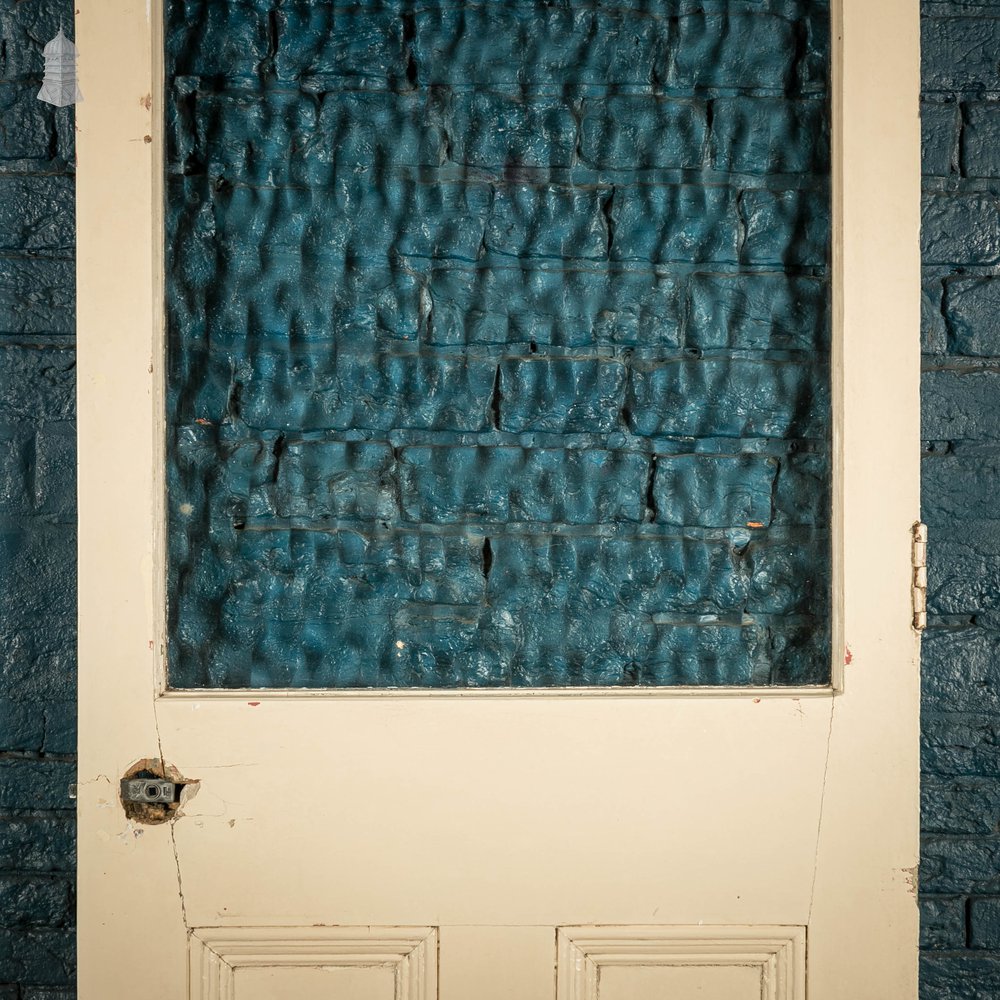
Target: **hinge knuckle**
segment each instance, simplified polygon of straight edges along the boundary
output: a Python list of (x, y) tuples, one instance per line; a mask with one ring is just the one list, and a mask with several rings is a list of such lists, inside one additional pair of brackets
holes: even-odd
[(912, 568), (911, 587), (912, 609), (912, 627), (921, 632), (927, 626), (927, 546), (928, 530), (926, 524), (917, 521), (912, 527)]

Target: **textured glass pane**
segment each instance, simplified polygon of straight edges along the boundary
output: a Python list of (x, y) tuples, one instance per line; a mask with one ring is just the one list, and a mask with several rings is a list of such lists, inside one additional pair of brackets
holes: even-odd
[(816, 0), (353, 0), (168, 0), (167, 13), (168, 232), (167, 237), (170, 680), (174, 687), (394, 687), (820, 684), (829, 682), (830, 395), (829, 8)]

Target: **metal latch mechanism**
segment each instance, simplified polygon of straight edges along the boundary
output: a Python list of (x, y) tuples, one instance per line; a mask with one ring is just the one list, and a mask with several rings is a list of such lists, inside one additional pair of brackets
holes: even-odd
[(123, 802), (130, 803), (145, 803), (168, 804), (173, 803), (179, 800), (181, 785), (172, 781), (156, 778), (121, 779), (121, 797)]
[(927, 548), (928, 530), (926, 524), (918, 522), (913, 525), (912, 532), (912, 626), (916, 631), (924, 630), (927, 625)]

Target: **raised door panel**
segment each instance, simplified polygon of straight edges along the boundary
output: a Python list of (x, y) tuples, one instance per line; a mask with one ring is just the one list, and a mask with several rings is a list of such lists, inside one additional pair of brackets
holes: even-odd
[(235, 1000), (275, 1000), (288, 997), (297, 1000), (396, 1000), (396, 980), (393, 968), (385, 965), (360, 968), (341, 968), (333, 967), (240, 969), (234, 978)]
[(278, 997), (295, 997), (299, 1000), (437, 1000), (437, 929), (428, 928), (353, 927), (228, 927), (195, 929), (190, 936), (190, 965), (189, 1000), (274, 1000)]
[(695, 926), (634, 926), (561, 928), (558, 941), (558, 1000), (719, 1000), (805, 1000), (806, 934), (804, 926)]
[(731, 967), (676, 967), (668, 968), (644, 967), (606, 968), (601, 971), (597, 996), (599, 1000), (716, 1000), (761, 1000), (761, 973), (759, 968), (735, 966)]

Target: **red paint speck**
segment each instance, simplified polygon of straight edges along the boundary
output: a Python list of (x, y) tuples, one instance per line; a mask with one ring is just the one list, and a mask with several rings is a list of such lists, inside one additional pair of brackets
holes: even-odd
[(213, 424), (210, 420), (203, 418), (196, 418), (194, 422), (199, 425), (206, 426), (210, 426)]
[(852, 663), (853, 655), (851, 650), (849, 646), (845, 649), (845, 665), (849, 665)]
[(252, 701), (247, 703), (250, 707), (256, 707), (260, 705), (260, 701)]
[(761, 702), (761, 698), (758, 697), (753, 699), (753, 703), (755, 704), (759, 704)]

